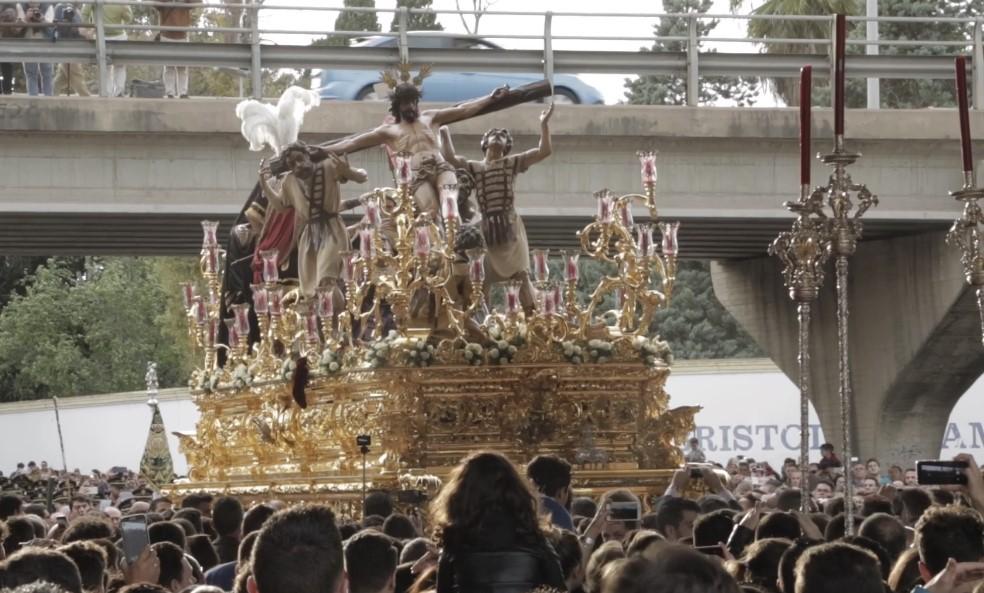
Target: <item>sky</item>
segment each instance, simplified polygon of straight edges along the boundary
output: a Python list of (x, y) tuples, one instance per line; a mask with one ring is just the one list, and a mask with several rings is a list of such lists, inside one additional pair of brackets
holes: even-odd
[[(553, 16), (554, 50), (593, 49), (603, 51), (634, 51), (652, 44), (653, 27), (658, 17), (596, 16), (601, 10), (613, 13), (658, 14), (664, 9), (660, 0), (611, 0), (603, 4), (596, 0), (492, 0), (491, 12), (529, 12), (596, 13), (586, 17)], [(342, 0), (265, 0), (264, 7), (292, 7), (288, 10), (266, 10), (261, 13), (260, 27), (265, 30), (313, 31), (332, 32), (338, 12), (292, 9), (298, 7), (341, 6)], [(540, 49), (543, 45), (541, 37), (544, 29), (544, 17), (537, 15), (504, 15), (486, 14), (480, 22), (479, 35), (509, 49)], [(624, 101), (624, 81), (630, 74), (588, 74), (578, 75), (586, 82), (601, 91), (608, 105)], [(746, 20), (724, 19), (713, 32), (714, 37), (743, 38)], [(310, 34), (264, 34), (264, 40), (280, 44), (305, 44), (317, 36)], [(457, 14), (438, 14), (438, 20), (448, 32), (466, 33), (465, 28)], [(755, 51), (749, 43), (716, 43), (711, 46), (720, 51)], [(729, 14), (729, 0), (715, 0), (711, 14)], [(433, 0), (434, 10), (456, 10), (455, 0)], [(556, 39), (565, 36), (592, 36), (618, 38), (608, 40)], [(382, 9), (395, 8), (396, 0), (376, 0), (376, 7)], [(529, 35), (538, 39), (495, 38), (496, 34)], [(379, 20), (383, 29), (388, 31), (391, 14), (381, 14)], [(460, 0), (461, 10), (472, 9), (472, 0)], [(761, 0), (749, 0), (741, 11), (746, 12)]]

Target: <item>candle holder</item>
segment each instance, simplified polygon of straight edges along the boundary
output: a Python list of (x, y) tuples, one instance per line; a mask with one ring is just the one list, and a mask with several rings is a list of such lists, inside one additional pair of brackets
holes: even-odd
[[(785, 202), (784, 207), (798, 215), (790, 231), (781, 232), (769, 247), (769, 254), (778, 257), (783, 265), (783, 279), (791, 299), (797, 304), (798, 338), (798, 385), (800, 392), (800, 448), (799, 465), (804, 482), (809, 473), (809, 395), (811, 390), (810, 381), (810, 328), (812, 303), (817, 299), (824, 280), (824, 266), (830, 254), (830, 240), (826, 217), (822, 210), (823, 202), (823, 190), (819, 188), (812, 193), (808, 185), (802, 185), (800, 199), (796, 202)], [(804, 491), (801, 497), (801, 512), (809, 512), (809, 498)]]
[(978, 201), (984, 197), (984, 189), (977, 187), (974, 172), (965, 172), (964, 186), (959, 190), (950, 192), (950, 196), (963, 203), (962, 213), (954, 222), (946, 236), (946, 244), (960, 248), (960, 255), (967, 284), (974, 288), (981, 320), (982, 338), (984, 340), (984, 245), (982, 245), (982, 224), (984, 224), (984, 215)]
[[(819, 192), (821, 205), (824, 199), (831, 212), (826, 219), (830, 255), (835, 258), (837, 306), (836, 311), (838, 341), (839, 391), (843, 437), (842, 454), (848, 461), (852, 454), (851, 419), (853, 415), (853, 399), (849, 350), (849, 306), (848, 299), (849, 259), (855, 252), (863, 231), (862, 217), (870, 207), (878, 206), (878, 198), (863, 184), (854, 183), (846, 168), (857, 161), (862, 155), (845, 150), (843, 135), (838, 135), (835, 139), (834, 152), (818, 156), (822, 162), (833, 168), (827, 185), (817, 189), (810, 197)], [(854, 487), (852, 480), (848, 479), (845, 484), (845, 496), (846, 534), (854, 535), (853, 500)], [(852, 193), (857, 201), (857, 208), (852, 200)]]

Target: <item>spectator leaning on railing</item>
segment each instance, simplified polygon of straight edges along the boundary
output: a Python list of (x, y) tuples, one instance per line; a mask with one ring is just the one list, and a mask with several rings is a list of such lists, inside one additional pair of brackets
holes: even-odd
[[(102, 7), (102, 20), (105, 27), (105, 38), (106, 42), (121, 41), (126, 41), (128, 38), (126, 30), (119, 27), (133, 23), (133, 13), (130, 5), (104, 3)], [(126, 91), (127, 73), (125, 65), (110, 62), (108, 66), (106, 95), (112, 97), (123, 96)], [(87, 22), (95, 22), (92, 4), (86, 4), (82, 11), (83, 19)]]
[[(23, 37), (24, 33), (24, 29), (18, 22), (18, 11), (16, 3), (4, 2), (0, 4), (0, 38), (14, 38)], [(15, 63), (11, 62), (2, 62), (0, 65), (0, 94), (6, 95), (10, 95), (13, 91), (14, 69)]]
[[(60, 3), (54, 8), (55, 36), (55, 40), (83, 39), (92, 36), (88, 29), (81, 28), (83, 21), (81, 12), (72, 3)], [(57, 94), (63, 93), (67, 95), (74, 91), (78, 96), (90, 96), (83, 64), (59, 63), (53, 85)]]
[[(54, 6), (48, 3), (36, 2), (27, 2), (22, 5), (18, 5), (18, 19), (25, 22), (24, 37), (28, 39), (45, 40), (53, 39), (55, 32), (54, 28), (50, 26), (54, 16)], [(28, 95), (35, 96), (41, 94), (48, 96), (53, 96), (53, 69), (51, 63), (24, 62), (24, 68)]]
[[(169, 6), (157, 6), (160, 27), (190, 27), (192, 23), (192, 10), (188, 5), (196, 2), (195, 0), (168, 0)], [(163, 75), (166, 97), (171, 98), (178, 96), (182, 98), (188, 98), (189, 71), (187, 66), (164, 66)], [(164, 42), (189, 42), (188, 30), (162, 30), (158, 39)]]

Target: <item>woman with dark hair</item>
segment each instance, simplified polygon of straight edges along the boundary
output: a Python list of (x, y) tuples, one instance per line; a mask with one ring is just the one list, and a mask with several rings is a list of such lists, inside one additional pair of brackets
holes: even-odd
[(454, 469), (433, 505), (437, 540), (442, 548), (438, 568), (437, 593), (524, 593), (542, 586), (567, 591), (558, 555), (547, 541), (538, 513), (538, 500), (530, 486), (506, 457), (496, 452), (478, 452), (469, 456)]

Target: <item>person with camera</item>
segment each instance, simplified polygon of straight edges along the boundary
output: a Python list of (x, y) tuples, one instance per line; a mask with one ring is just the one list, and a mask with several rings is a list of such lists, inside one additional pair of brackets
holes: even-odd
[[(48, 40), (54, 40), (55, 30), (52, 25), (54, 17), (54, 8), (51, 4), (39, 2), (27, 2), (22, 5), (18, 5), (18, 18), (25, 23), (23, 38), (27, 39)], [(25, 74), (28, 95), (33, 96), (43, 95), (48, 96), (53, 96), (53, 67), (51, 63), (24, 62), (23, 66)]]
[[(0, 39), (5, 38), (16, 38), (23, 37), (24, 30), (18, 17), (18, 9), (16, 4), (12, 3), (0, 3)], [(9, 95), (13, 93), (14, 68), (15, 64), (12, 62), (0, 62), (0, 94)]]
[[(80, 26), (83, 22), (81, 12), (71, 3), (59, 3), (54, 10), (54, 22), (56, 26), (54, 30), (55, 40), (74, 40), (90, 38), (91, 34)], [(83, 64), (62, 63), (58, 65), (53, 84), (55, 89), (69, 96), (73, 92), (79, 96), (90, 96)]]
[[(159, 40), (163, 42), (170, 42), (187, 43), (189, 39), (187, 28), (192, 25), (192, 16), (189, 4), (197, 3), (197, 0), (166, 0), (169, 6), (157, 6), (159, 18), (159, 26), (164, 27), (185, 28), (185, 30), (162, 30), (159, 35)], [(168, 99), (177, 96), (181, 98), (188, 98), (189, 70), (187, 66), (164, 66), (163, 73), (163, 80), (165, 87), (165, 94)]]

